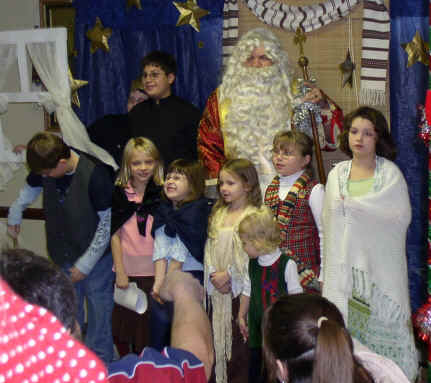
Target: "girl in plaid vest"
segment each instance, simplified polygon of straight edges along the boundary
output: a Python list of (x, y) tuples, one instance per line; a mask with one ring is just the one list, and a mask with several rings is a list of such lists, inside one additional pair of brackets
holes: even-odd
[(249, 255), (249, 271), (244, 283), (244, 288), (240, 298), (240, 308), (238, 316), (238, 322), (244, 341), (248, 340), (250, 351), (249, 376), (248, 383), (254, 383), (264, 382), (266, 373), (262, 373), (262, 341), (261, 326), (264, 310), (274, 302), (282, 293), (295, 294), (303, 292), (299, 279), (296, 263), (288, 255), (281, 252), (279, 248), (280, 242), (280, 228), (270, 209), (264, 205), (257, 211), (247, 216), (239, 224), (239, 234), (244, 251)]
[(278, 174), (267, 188), (265, 195), (265, 204), (270, 207), (278, 221), (281, 231), (281, 250), (285, 253), (289, 253), (297, 264), (301, 284), (306, 292), (320, 292), (320, 285), (318, 279), (320, 271), (320, 255), (322, 247), (322, 228), (320, 219), (324, 196), (324, 186), (316, 182), (312, 177), (311, 164), (313, 143), (311, 138), (302, 132), (293, 130), (279, 133), (275, 137), (273, 142), (272, 157), (273, 165)]

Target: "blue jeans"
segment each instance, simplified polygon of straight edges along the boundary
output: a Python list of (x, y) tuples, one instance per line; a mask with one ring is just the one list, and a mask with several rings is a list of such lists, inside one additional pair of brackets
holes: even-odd
[[(83, 330), (85, 322), (85, 298), (87, 302), (87, 324), (85, 338), (85, 344), (94, 352), (106, 363), (112, 362), (113, 356), (112, 319), (112, 313), (114, 304), (113, 297), (113, 290), (115, 275), (112, 270), (113, 262), (111, 253), (104, 255), (96, 264), (88, 276), (84, 279), (74, 284), (77, 296), (78, 312), (78, 322)], [(63, 268), (67, 273), (72, 265), (64, 265)]]

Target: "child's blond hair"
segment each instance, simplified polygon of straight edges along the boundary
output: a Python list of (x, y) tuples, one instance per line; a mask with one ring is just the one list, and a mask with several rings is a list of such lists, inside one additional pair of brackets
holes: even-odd
[(163, 163), (159, 151), (153, 142), (147, 138), (143, 137), (137, 137), (135, 138), (131, 138), (127, 143), (124, 149), (121, 167), (117, 178), (115, 184), (121, 187), (126, 188), (131, 178), (131, 167), (130, 165), (131, 159), (135, 150), (143, 152), (146, 155), (152, 158), (156, 163), (153, 175), (153, 180), (157, 185), (161, 185), (163, 182)]
[(280, 231), (279, 225), (270, 208), (264, 205), (262, 205), (257, 211), (250, 214), (241, 220), (239, 227), (239, 234), (241, 239), (247, 239), (259, 253), (263, 255), (274, 252), (279, 246), (281, 242)]

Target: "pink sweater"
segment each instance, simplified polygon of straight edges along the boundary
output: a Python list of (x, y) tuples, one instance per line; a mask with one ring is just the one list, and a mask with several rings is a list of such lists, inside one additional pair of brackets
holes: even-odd
[[(154, 276), (154, 267), (152, 259), (154, 238), (151, 236), (151, 232), (153, 221), (153, 217), (149, 214), (146, 225), (146, 233), (145, 237), (140, 234), (138, 230), (136, 212), (123, 225), (119, 231), (119, 235), (121, 243), (124, 268), (128, 276)], [(138, 196), (130, 185), (129, 187), (124, 190), (129, 201), (137, 202), (141, 202)]]

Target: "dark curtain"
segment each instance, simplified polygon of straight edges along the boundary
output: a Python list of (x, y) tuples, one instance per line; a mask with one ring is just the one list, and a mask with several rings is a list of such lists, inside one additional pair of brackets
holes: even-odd
[[(200, 19), (200, 32), (196, 32), (190, 25), (176, 27), (179, 13), (172, 0), (141, 0), (142, 10), (132, 7), (127, 11), (127, 0), (75, 0), (73, 4), (76, 10), (75, 41), (77, 56), (74, 60), (74, 78), (86, 80), (90, 83), (78, 91), (82, 108), (76, 108), (76, 113), (86, 126), (108, 114), (121, 114), (127, 112), (126, 106), (132, 80), (140, 75), (140, 60), (152, 50), (162, 50), (171, 54), (176, 58), (178, 67), (177, 76), (173, 88), (173, 93), (189, 101), (199, 108), (203, 108), (210, 93), (217, 87), (220, 77), (222, 50), (222, 20), (223, 0), (199, 0), (198, 5), (202, 8), (208, 10), (210, 14)], [(86, 31), (94, 27), (96, 16), (100, 18), (104, 27), (113, 29), (109, 42), (110, 51), (106, 52), (99, 49), (94, 54), (90, 54), (90, 42), (86, 36)]]
[(407, 253), (409, 272), (410, 293), (412, 309), (416, 310), (424, 302), (426, 295), (426, 246), (428, 221), (427, 217), (428, 179), (428, 160), (427, 149), (422, 141), (418, 137), (418, 121), (417, 104), (425, 104), (425, 97), (428, 81), (428, 67), (421, 63), (417, 63), (407, 69), (407, 55), (401, 44), (410, 42), (418, 30), (424, 40), (428, 42), (429, 36), (428, 2), (424, 0), (391, 0), (390, 5), (391, 28), (390, 65), (390, 92), (391, 124), (392, 134), (397, 145), (398, 152), (397, 163), (403, 172), (409, 187), (409, 191), (412, 208), (412, 221), (408, 231), (407, 242)]

